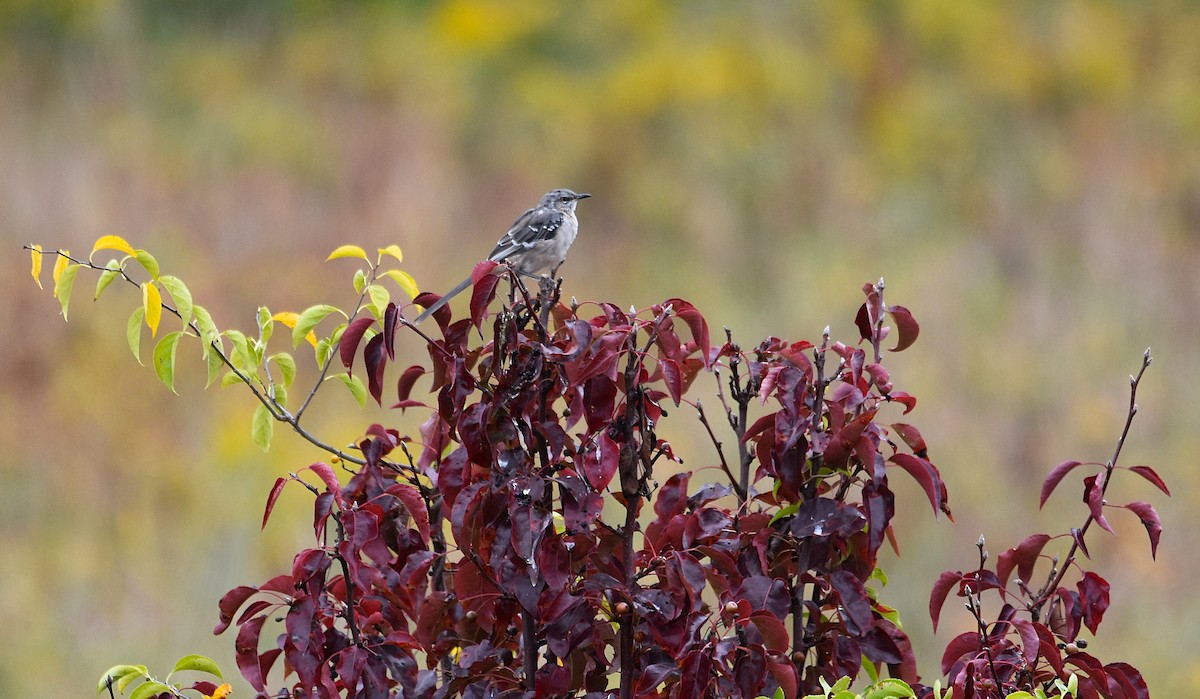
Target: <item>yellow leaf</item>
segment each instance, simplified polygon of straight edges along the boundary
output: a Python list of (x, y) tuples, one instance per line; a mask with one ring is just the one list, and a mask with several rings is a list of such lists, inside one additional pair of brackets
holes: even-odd
[[(279, 322), (289, 328), (294, 329), (300, 317), (298, 313), (284, 311), (275, 313), (272, 317), (272, 320)], [(309, 331), (305, 338), (308, 343), (314, 347), (317, 345), (317, 338), (314, 331)]]
[(389, 270), (382, 274), (393, 280), (410, 299), (415, 298), (420, 292), (417, 284), (411, 275), (405, 272), (397, 270)]
[(402, 252), (398, 245), (393, 244), (383, 248), (379, 248), (378, 251), (380, 255), (390, 255), (399, 261), (403, 260)]
[(43, 288), (40, 279), (40, 275), (42, 267), (42, 249), (40, 245), (36, 244), (31, 246), (32, 267), (31, 274), (40, 289)]
[(342, 245), (337, 248), (328, 256), (326, 261), (340, 258), (355, 257), (360, 258), (366, 261), (369, 261), (365, 252), (361, 247), (353, 245)]
[(107, 249), (116, 250), (124, 253), (130, 256), (135, 256), (135, 251), (130, 244), (120, 237), (115, 235), (106, 235), (99, 238), (95, 243), (89, 258), (97, 251)]
[(145, 312), (145, 321), (147, 326), (151, 331), (152, 337), (156, 335), (162, 312), (162, 305), (161, 294), (155, 285), (151, 282), (146, 282), (141, 285), (143, 293), (143, 308)]
[(57, 251), (56, 261), (53, 269), (52, 276), (55, 286), (55, 290), (54, 294), (57, 298), (57, 288), (59, 280), (63, 272), (69, 263), (68, 257), (70, 253), (69, 250), (62, 249)]
[(205, 699), (225, 699), (232, 691), (232, 686), (226, 683), (221, 685), (214, 690), (213, 694), (209, 695), (205, 695)]

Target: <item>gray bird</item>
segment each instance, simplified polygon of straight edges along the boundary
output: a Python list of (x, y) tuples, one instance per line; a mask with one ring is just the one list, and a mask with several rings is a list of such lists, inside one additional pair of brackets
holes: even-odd
[[(487, 259), (508, 264), (518, 273), (534, 277), (554, 274), (563, 262), (578, 233), (578, 220), (575, 213), (577, 201), (592, 196), (586, 193), (576, 193), (567, 189), (555, 189), (544, 195), (537, 206), (524, 212), (498, 241)], [(468, 277), (419, 315), (412, 323), (420, 323), (469, 286), (472, 279)]]

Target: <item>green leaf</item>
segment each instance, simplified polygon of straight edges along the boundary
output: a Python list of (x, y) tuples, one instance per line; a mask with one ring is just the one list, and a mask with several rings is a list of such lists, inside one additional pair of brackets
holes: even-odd
[(183, 336), (183, 332), (173, 332), (165, 335), (156, 345), (153, 352), (153, 363), (157, 375), (167, 388), (173, 392), (177, 393), (173, 386), (176, 352), (179, 339)]
[(215, 676), (219, 679), (223, 679), (219, 668), (213, 660), (205, 656), (196, 654), (191, 654), (179, 659), (176, 664), (172, 672), (177, 672), (187, 670), (202, 672)]
[(205, 387), (206, 389), (216, 380), (225, 364), (218, 349), (211, 344), (204, 345), (204, 353), (207, 365), (207, 377)]
[(242, 383), (242, 378), (232, 371), (229, 371), (224, 374), (221, 382), (222, 388), (235, 384)]
[(292, 356), (289, 353), (283, 352), (270, 356), (269, 361), (274, 361), (279, 368), (281, 375), (283, 386), (287, 387), (293, 383), (297, 369), (296, 364)]
[(908, 684), (900, 680), (892, 678), (881, 680), (875, 680), (876, 684), (872, 685), (865, 693), (866, 699), (891, 699), (912, 698), (917, 695)]
[(796, 502), (786, 506), (777, 511), (772, 517), (769, 524), (773, 525), (778, 521), (794, 514), (800, 509), (800, 503)]
[(305, 336), (330, 314), (336, 312), (344, 314), (336, 307), (325, 304), (320, 304), (305, 309), (300, 315), (292, 332), (293, 340), (293, 346), (297, 347), (304, 340)]
[(180, 316), (183, 324), (186, 326), (192, 321), (194, 306), (191, 293), (182, 280), (172, 275), (163, 275), (157, 279), (169, 293)]
[(123, 692), (128, 683), (140, 677), (148, 677), (148, 671), (145, 665), (133, 665), (123, 664), (110, 667), (100, 678), (97, 688), (97, 694), (107, 692), (110, 680), (117, 687), (119, 692)]
[(144, 317), (144, 308), (139, 306), (134, 310), (129, 319), (127, 325), (127, 338), (128, 344), (136, 360), (141, 364), (140, 353), (140, 342), (142, 322)]
[(274, 425), (274, 419), (270, 411), (265, 404), (260, 403), (257, 407), (253, 416), (251, 436), (255, 445), (265, 452), (269, 451), (270, 443), (272, 438)]
[(205, 308), (199, 305), (194, 305), (193, 308), (195, 323), (201, 338), (206, 345), (210, 344), (218, 340), (220, 335), (211, 315)]
[[(360, 269), (355, 272), (353, 280), (353, 286), (356, 294), (360, 294), (361, 295), (366, 285), (366, 274), (364, 270)], [(40, 260), (40, 254), (36, 259)]]
[(160, 269), (157, 260), (146, 250), (139, 249), (134, 251), (133, 257), (146, 271), (150, 275), (152, 279), (157, 279), (160, 273)]
[(149, 681), (144, 683), (131, 693), (129, 699), (149, 699), (165, 692), (172, 692), (175, 690), (170, 686), (157, 681)]
[(259, 329), (259, 335), (261, 342), (265, 343), (269, 341), (273, 331), (273, 323), (271, 313), (267, 307), (263, 306), (258, 308), (257, 317), (257, 325)]
[(73, 289), (74, 282), (80, 266), (79, 264), (70, 264), (63, 269), (55, 285), (55, 294), (60, 302), (64, 320), (67, 320), (69, 300)]
[(251, 349), (248, 338), (239, 330), (232, 329), (224, 331), (223, 335), (230, 339), (232, 345), (230, 359), (234, 366), (245, 373), (254, 374), (258, 364), (253, 360), (255, 354)]
[(378, 248), (378, 251), (381, 257), (384, 255), (389, 255), (393, 257), (398, 261), (403, 261), (403, 255), (401, 250), (398, 245), (392, 244), (382, 248)]
[(372, 284), (367, 289), (367, 293), (371, 301), (371, 306), (373, 314), (377, 319), (381, 319), (390, 301), (390, 292), (383, 286), (376, 284)]
[(120, 265), (118, 261), (114, 259), (108, 262), (105, 269), (100, 275), (98, 279), (95, 291), (94, 300), (98, 300), (101, 294), (111, 283), (117, 276), (120, 270)]
[(364, 407), (367, 399), (367, 391), (365, 387), (357, 376), (352, 376), (346, 373), (343, 373), (328, 377), (327, 380), (335, 378), (340, 379), (350, 391), (360, 408)]

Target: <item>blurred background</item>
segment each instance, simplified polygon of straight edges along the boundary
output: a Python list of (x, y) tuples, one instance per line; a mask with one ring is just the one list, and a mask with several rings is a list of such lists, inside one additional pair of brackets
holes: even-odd
[[(1151, 500), (1166, 528), (1156, 562), (1134, 515), (1111, 514), (1118, 538), (1094, 531), (1094, 569), (1113, 583), (1112, 605), (1090, 650), (1103, 661), (1127, 661), (1144, 672), (1156, 697), (1200, 693), (1200, 606), (1195, 597), (1200, 558), (1187, 542), (1197, 525), (1200, 362), (1200, 5), (1182, 0), (965, 3), (953, 0), (756, 3), (638, 1), (579, 3), (495, 0), (324, 3), (311, 0), (5, 0), (0, 6), (0, 239), (4, 243), (0, 485), (0, 696), (88, 696), (103, 670), (116, 663), (145, 663), (162, 675), (187, 652), (214, 656), (243, 695), (230, 635), (212, 637), (220, 594), (287, 569), (312, 517), (308, 495), (287, 490), (266, 531), (257, 528), (272, 480), (324, 456), (279, 429), (270, 455), (250, 442), (251, 398), (235, 389), (205, 391), (196, 345), (181, 345), (177, 398), (129, 356), (123, 330), (137, 293), (115, 285), (93, 305), (94, 275), (80, 274), (68, 325), (53, 298), (30, 281), (25, 242), (86, 253), (99, 235), (116, 234), (152, 251), (226, 327), (253, 329), (255, 307), (297, 311), (318, 302), (352, 305), (351, 262), (322, 262), (336, 244), (399, 245), (422, 288), (449, 288), (539, 194), (558, 185), (594, 194), (580, 208), (583, 234), (564, 270), (566, 294), (639, 307), (680, 295), (747, 346), (769, 334), (816, 341), (825, 325), (849, 342), (863, 282), (887, 279), (887, 302), (909, 306), (923, 326), (917, 346), (887, 359), (896, 385), (921, 399), (914, 415), (949, 486), (957, 523), (935, 521), (919, 488), (897, 477), (900, 555), (883, 559), (892, 582), (883, 598), (898, 607), (931, 682), (946, 641), (968, 626), (964, 613), (948, 613), (936, 637), (927, 618), (928, 589), (941, 570), (973, 568), (981, 532), (993, 557), (1033, 532), (1060, 533), (1084, 520), (1074, 478), (1039, 512), (1036, 497), (1043, 475), (1059, 461), (1109, 459), (1126, 412), (1128, 380), (1149, 345), (1154, 355), (1122, 464), (1153, 464), (1175, 492), (1170, 500), (1130, 473), (1117, 474), (1110, 501)], [(309, 427), (336, 443), (348, 443), (372, 420), (401, 421), (386, 411), (361, 410), (334, 385), (316, 403)], [(685, 430), (673, 438), (689, 469), (714, 463), (711, 447)]]

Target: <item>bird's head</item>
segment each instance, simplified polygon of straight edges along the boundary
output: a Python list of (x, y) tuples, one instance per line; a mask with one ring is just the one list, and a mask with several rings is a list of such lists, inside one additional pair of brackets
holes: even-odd
[(545, 207), (557, 209), (563, 211), (574, 211), (578, 200), (590, 197), (592, 195), (585, 193), (577, 193), (567, 189), (556, 189), (545, 194), (541, 201), (540, 207)]

